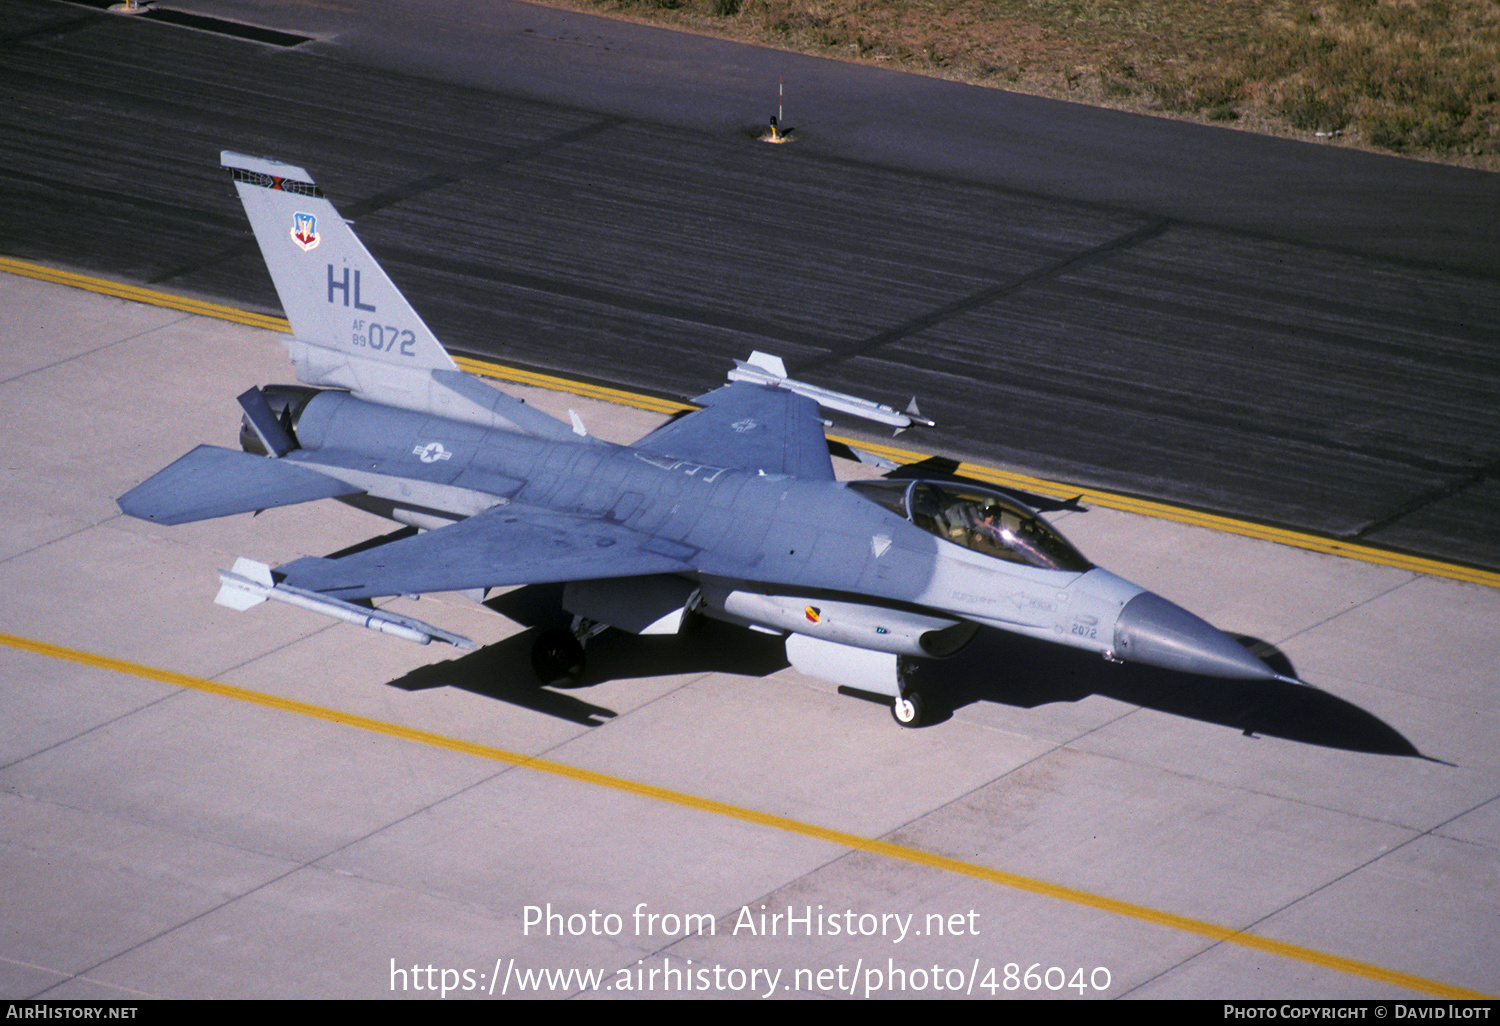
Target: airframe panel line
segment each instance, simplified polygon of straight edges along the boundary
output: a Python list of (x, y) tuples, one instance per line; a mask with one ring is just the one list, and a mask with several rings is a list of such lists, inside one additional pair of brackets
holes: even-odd
[(205, 693), (532, 770), (586, 784), (762, 826), (901, 861), (964, 876), (1243, 947), (1434, 996), (1456, 1000), (1495, 1000), (1493, 996), (1198, 920), (899, 845), (611, 775), (311, 704), (0, 632), (0, 644), (13, 649)]
[[(1076, 496), (1095, 505), (1347, 558), (1500, 589), (1500, 573), (1204, 512), (1110, 492), (1088, 489), (963, 462), (958, 469), (963, 474), (995, 484), (1066, 498)], [(119, 298), (284, 333), (291, 331), (285, 319), (0, 256), (0, 270)], [(487, 361), (455, 356), (454, 361), (464, 370), (492, 378), (600, 399), (668, 415), (696, 408), (691, 405), (500, 365)], [(837, 441), (904, 463), (920, 462), (927, 454), (867, 441), (829, 436)]]

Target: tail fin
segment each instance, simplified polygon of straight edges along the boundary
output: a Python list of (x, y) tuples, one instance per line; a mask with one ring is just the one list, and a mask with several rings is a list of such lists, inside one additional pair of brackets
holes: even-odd
[(329, 354), (292, 352), (302, 373), (305, 356), (310, 358), (309, 374), (332, 384), (327, 378), (335, 353), (392, 368), (421, 371), (456, 369), (446, 351), (303, 168), (224, 150), (220, 162), (229, 169), (296, 340)]
[(223, 151), (221, 164), (230, 171), (294, 335), (287, 343), (299, 380), (310, 385), (344, 388), (369, 401), (542, 437), (575, 440), (570, 427), (458, 369), (448, 353), (303, 169), (272, 160)]

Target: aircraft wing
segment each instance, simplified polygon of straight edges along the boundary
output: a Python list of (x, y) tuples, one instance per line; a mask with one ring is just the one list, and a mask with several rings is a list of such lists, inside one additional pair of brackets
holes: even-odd
[(164, 524), (173, 525), (356, 493), (362, 490), (291, 462), (202, 444), (118, 499), (121, 509), (129, 515)]
[(743, 382), (724, 386), (694, 400), (704, 408), (678, 418), (640, 439), (634, 447), (658, 454), (719, 467), (761, 471), (819, 480), (832, 480), (834, 476), (822, 419), (816, 401), (788, 391)]
[(373, 597), (688, 571), (698, 549), (630, 529), (606, 520), (515, 505), (502, 505), (442, 528), (336, 559), (305, 557), (276, 568), (289, 586), (347, 600)]

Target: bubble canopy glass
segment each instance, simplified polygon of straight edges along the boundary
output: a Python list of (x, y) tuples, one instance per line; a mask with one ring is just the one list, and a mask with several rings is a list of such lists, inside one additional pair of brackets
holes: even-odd
[(849, 489), (900, 515), (941, 539), (1007, 561), (1045, 569), (1084, 572), (1094, 566), (1033, 510), (1009, 496), (976, 485), (922, 481), (881, 481), (849, 482)]

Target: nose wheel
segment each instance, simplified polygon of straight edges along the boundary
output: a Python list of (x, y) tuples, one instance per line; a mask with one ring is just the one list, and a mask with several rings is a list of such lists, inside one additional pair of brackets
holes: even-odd
[(923, 723), (925, 716), (925, 707), (921, 694), (913, 689), (904, 689), (893, 698), (891, 710), (895, 721), (904, 727), (918, 727)]

